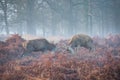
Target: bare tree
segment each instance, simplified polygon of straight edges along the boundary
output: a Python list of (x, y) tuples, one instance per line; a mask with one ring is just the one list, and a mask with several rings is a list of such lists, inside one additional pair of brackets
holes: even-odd
[(7, 8), (8, 0), (0, 0), (0, 2), (2, 9), (4, 13), (4, 20), (6, 33), (9, 34), (8, 19), (7, 16)]
[(34, 21), (35, 20), (34, 16), (36, 15), (34, 15), (35, 11), (34, 13), (35, 8), (34, 10), (35, 4), (35, 0), (27, 0), (26, 7), (26, 15), (27, 29), (27, 33), (29, 34), (36, 35), (36, 29)]

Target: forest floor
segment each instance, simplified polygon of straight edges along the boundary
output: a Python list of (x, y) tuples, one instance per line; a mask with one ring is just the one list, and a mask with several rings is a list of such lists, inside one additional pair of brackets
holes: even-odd
[(95, 48), (97, 49), (94, 51), (89, 51), (88, 49), (84, 48), (83, 47), (76, 51), (76, 54), (69, 54), (71, 53), (66, 50), (68, 40), (60, 40), (60, 41), (56, 43), (56, 45), (58, 49), (56, 52), (48, 51), (44, 53), (40, 51), (38, 52), (34, 52), (30, 53), (30, 55), (22, 57), (21, 56), (23, 53), (23, 48), (21, 45), (24, 40), (22, 37), (16, 34), (12, 36), (7, 38), (7, 40), (5, 40), (5, 42), (0, 41), (0, 80), (120, 80), (120, 35), (110, 35), (104, 38), (98, 37), (99, 36), (93, 37)]

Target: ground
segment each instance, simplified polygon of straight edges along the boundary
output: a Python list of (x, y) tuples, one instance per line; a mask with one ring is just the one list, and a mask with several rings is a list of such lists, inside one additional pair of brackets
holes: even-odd
[(76, 51), (76, 54), (70, 54), (69, 51), (66, 50), (68, 40), (67, 39), (59, 40), (59, 42), (55, 43), (58, 49), (54, 52), (50, 51), (42, 52), (41, 51), (35, 52), (30, 53), (30, 55), (22, 57), (20, 56), (22, 55), (24, 51), (21, 45), (21, 43), (25, 40), (20, 36), (16, 34), (11, 37), (8, 37), (4, 44), (0, 43), (0, 80), (120, 80), (120, 35), (110, 35), (104, 38), (102, 38), (98, 36), (93, 37), (95, 48), (96, 46), (96, 50), (94, 51), (90, 51), (87, 49), (83, 47)]

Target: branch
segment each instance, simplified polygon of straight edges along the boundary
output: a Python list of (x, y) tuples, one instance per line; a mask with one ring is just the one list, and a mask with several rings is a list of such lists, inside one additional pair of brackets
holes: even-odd
[(36, 10), (37, 10), (42, 7), (44, 7), (43, 4), (44, 1), (42, 0), (42, 2), (38, 4), (38, 6)]
[(47, 0), (45, 0), (46, 2), (50, 7), (52, 9), (57, 12), (55, 8), (54, 8), (52, 4), (49, 4), (51, 3)]
[(56, 12), (56, 13), (61, 14), (62, 12), (60, 11), (63, 11), (61, 7), (58, 5), (54, 4), (51, 2), (49, 1), (51, 0), (45, 0), (43, 1), (47, 1), (46, 2), (50, 7), (50, 8)]
[(73, 6), (83, 5), (85, 3), (77, 3), (75, 4), (71, 5)]
[(4, 11), (4, 5), (2, 1), (0, 0), (1, 6)]

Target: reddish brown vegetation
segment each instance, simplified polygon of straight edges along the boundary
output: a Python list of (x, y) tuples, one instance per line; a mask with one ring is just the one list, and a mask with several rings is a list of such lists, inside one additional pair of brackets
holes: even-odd
[(19, 57), (22, 53), (23, 48), (20, 45), (22, 44), (20, 43), (24, 41), (19, 35), (15, 35), (4, 42), (0, 42), (0, 50), (4, 51), (2, 52), (0, 52), (0, 63), (3, 65), (0, 65), (0, 80), (120, 80), (120, 35), (110, 35), (110, 37), (106, 38), (94, 37), (93, 39), (96, 46), (96, 50), (93, 52), (89, 52), (89, 50), (85, 48), (83, 48), (77, 51), (75, 55), (69, 54), (70, 53), (66, 51), (67, 44), (67, 40), (65, 41), (60, 41), (57, 45), (58, 50), (54, 53), (50, 51), (46, 53), (38, 52), (34, 52), (30, 53), (33, 55), (29, 56), (26, 56), (21, 58)]
[(25, 41), (25, 40), (21, 38), (18, 34), (14, 34), (16, 35), (13, 35), (10, 37), (4, 42), (1, 41), (0, 44), (0, 64), (6, 63), (5, 62), (15, 58), (15, 57), (19, 57), (23, 52), (22, 42)]

